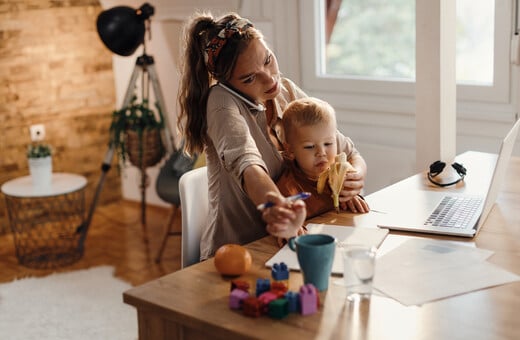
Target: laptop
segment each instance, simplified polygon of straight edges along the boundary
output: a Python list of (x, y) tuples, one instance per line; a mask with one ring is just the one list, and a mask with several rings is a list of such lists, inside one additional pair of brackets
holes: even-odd
[[(377, 207), (377, 209), (386, 210), (386, 214), (380, 219), (377, 227), (398, 230), (471, 237), (476, 235), (484, 223), (496, 200), (502, 184), (520, 127), (520, 119), (515, 123), (502, 142), (489, 186), (485, 195), (421, 190), (413, 190), (405, 195), (401, 192), (388, 192), (382, 197), (374, 197), (374, 202), (369, 202), (371, 206)], [(475, 172), (480, 169), (468, 169), (468, 173)]]

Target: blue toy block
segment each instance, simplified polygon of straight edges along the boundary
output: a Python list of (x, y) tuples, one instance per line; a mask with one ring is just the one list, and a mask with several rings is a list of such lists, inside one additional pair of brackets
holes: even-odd
[(300, 297), (299, 293), (290, 291), (288, 291), (285, 295), (285, 297), (288, 302), (288, 309), (290, 313), (296, 313), (300, 311)]
[(241, 289), (237, 288), (232, 290), (229, 297), (229, 308), (234, 309), (241, 309), (244, 300), (249, 297), (249, 293)]
[(305, 284), (300, 289), (300, 297), (301, 315), (308, 315), (312, 314), (316, 312), (318, 308), (318, 297), (317, 290), (315, 286), (311, 284)]
[(256, 284), (256, 295), (257, 297), (261, 295), (261, 294), (270, 290), (270, 280), (268, 279), (264, 279), (258, 278)]
[(274, 300), (269, 303), (268, 313), (270, 317), (278, 319), (281, 319), (287, 316), (289, 313), (288, 301), (284, 298), (280, 299), (278, 299)]
[(273, 280), (279, 281), (288, 280), (289, 278), (289, 271), (287, 265), (283, 262), (279, 263), (276, 263), (272, 266), (271, 273)]

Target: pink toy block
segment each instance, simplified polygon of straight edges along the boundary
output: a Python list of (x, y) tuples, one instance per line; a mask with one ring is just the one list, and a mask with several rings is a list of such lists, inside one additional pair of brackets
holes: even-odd
[(258, 300), (262, 303), (262, 312), (263, 314), (267, 314), (268, 312), (268, 306), (270, 302), (276, 300), (278, 297), (278, 295), (270, 291), (267, 291), (258, 296)]
[(305, 284), (300, 289), (300, 299), (301, 315), (309, 315), (317, 312), (319, 302), (318, 297), (317, 290), (314, 285), (310, 284)]
[(230, 293), (229, 300), (229, 308), (234, 309), (238, 309), (242, 308), (243, 303), (243, 299), (244, 300), (249, 297), (249, 293), (238, 288), (236, 288)]

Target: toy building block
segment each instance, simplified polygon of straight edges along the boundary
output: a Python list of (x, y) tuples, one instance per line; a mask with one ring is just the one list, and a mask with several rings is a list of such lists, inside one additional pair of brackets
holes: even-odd
[(271, 283), (271, 286), (270, 291), (278, 295), (278, 297), (283, 297), (288, 290), (288, 289), (287, 285), (285, 281), (275, 281)]
[(260, 317), (262, 314), (262, 304), (256, 297), (252, 296), (249, 297), (243, 300), (242, 308), (244, 315), (252, 317)]
[(280, 298), (282, 299), (277, 299), (270, 302), (269, 304), (268, 313), (270, 317), (278, 319), (281, 319), (287, 316), (289, 313), (288, 301), (284, 298)]
[(308, 315), (312, 314), (316, 312), (318, 308), (318, 299), (317, 290), (314, 285), (310, 284), (305, 284), (300, 289), (300, 297), (301, 315)]
[(272, 267), (271, 273), (273, 280), (277, 281), (281, 281), (288, 280), (289, 278), (289, 271), (287, 265), (283, 262), (279, 263), (275, 263)]
[(264, 279), (258, 278), (256, 284), (256, 295), (257, 297), (261, 295), (261, 294), (270, 290), (270, 280), (268, 279)]
[(231, 283), (230, 291), (232, 291), (235, 289), (240, 289), (246, 292), (249, 292), (249, 283), (245, 281), (241, 280), (232, 280)]
[(242, 308), (243, 303), (243, 299), (244, 300), (249, 297), (249, 293), (241, 289), (237, 288), (236, 288), (230, 293), (229, 300), (229, 307), (232, 309), (238, 309)]
[(270, 302), (275, 300), (279, 297), (276, 294), (270, 291), (267, 291), (258, 296), (258, 300), (261, 302), (262, 306), (262, 312), (263, 314), (267, 314), (268, 312), (268, 307)]
[(285, 298), (288, 302), (288, 309), (290, 313), (296, 313), (300, 311), (300, 298), (299, 293), (290, 291), (289, 291), (285, 294)]

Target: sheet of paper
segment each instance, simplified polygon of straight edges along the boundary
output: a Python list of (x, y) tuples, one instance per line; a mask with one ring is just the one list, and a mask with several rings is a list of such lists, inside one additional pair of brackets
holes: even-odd
[(411, 239), (377, 259), (374, 281), (374, 288), (405, 305), (420, 305), (427, 302), (476, 290), (520, 280), (520, 276), (502, 269), (486, 261), (493, 253), (492, 251), (460, 245), (447, 241), (424, 239)]
[[(331, 225), (325, 224), (307, 224), (308, 233), (318, 234), (319, 233), (331, 235), (335, 237), (337, 241), (349, 244), (362, 244), (371, 245), (378, 247), (383, 241), (388, 233), (387, 229)], [(290, 249), (288, 245), (285, 245), (271, 258), (264, 264), (268, 267), (272, 267), (273, 264), (283, 262), (292, 270), (300, 270), (297, 258), (295, 252)], [(336, 251), (332, 269), (332, 274), (338, 275), (342, 275), (343, 271), (343, 265), (341, 257), (338, 251)]]

